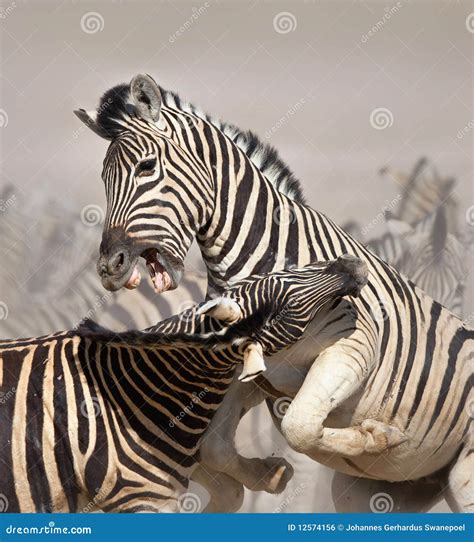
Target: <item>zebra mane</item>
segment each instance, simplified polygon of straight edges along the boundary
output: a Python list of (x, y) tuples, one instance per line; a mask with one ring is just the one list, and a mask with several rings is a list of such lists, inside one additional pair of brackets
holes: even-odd
[[(302, 188), (299, 181), (280, 157), (276, 149), (269, 144), (262, 141), (256, 134), (249, 130), (242, 130), (234, 125), (209, 116), (197, 107), (183, 100), (174, 92), (160, 88), (162, 100), (165, 107), (176, 109), (192, 114), (214, 125), (233, 141), (248, 157), (274, 187), (281, 193), (298, 203), (305, 204)], [(126, 120), (134, 115), (134, 107), (130, 95), (130, 84), (120, 84), (106, 91), (102, 97), (98, 106), (96, 122), (102, 132), (112, 139), (120, 135), (126, 128)]]
[(90, 319), (85, 319), (77, 329), (76, 334), (83, 338), (109, 343), (124, 343), (130, 346), (159, 346), (179, 344), (213, 349), (222, 346), (231, 345), (244, 339), (252, 339), (271, 319), (277, 308), (275, 303), (264, 305), (252, 314), (229, 326), (223, 326), (221, 331), (217, 330), (213, 332), (201, 334), (197, 333), (175, 333), (169, 334), (157, 331), (152, 327), (144, 331), (136, 330), (117, 332), (104, 327)]

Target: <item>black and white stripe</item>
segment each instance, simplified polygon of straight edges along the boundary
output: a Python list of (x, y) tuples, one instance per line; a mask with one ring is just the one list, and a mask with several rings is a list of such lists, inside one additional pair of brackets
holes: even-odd
[(142, 332), (114, 333), (89, 322), (77, 330), (36, 338), (0, 342), (0, 460), (2, 476), (1, 493), (9, 512), (57, 512), (99, 509), (112, 512), (177, 511), (190, 477), (197, 465), (201, 438), (232, 380), (236, 365), (246, 361), (246, 353), (257, 346), (264, 354), (273, 354), (298, 340), (312, 319), (346, 294), (357, 295), (364, 282), (364, 264), (350, 256), (328, 263), (310, 265), (301, 269), (253, 279), (235, 287), (224, 298), (189, 309), (170, 320), (166, 334), (152, 328)]
[[(158, 87), (148, 76), (137, 76), (130, 85), (119, 86), (106, 93), (101, 104), (110, 99), (109, 108), (99, 107), (98, 116), (81, 111), (78, 115), (96, 132), (112, 141), (105, 159), (103, 175), (108, 205), (102, 248), (102, 283), (116, 289), (125, 283), (138, 256), (157, 251), (169, 272), (181, 262), (195, 237), (207, 268), (210, 288), (217, 290), (253, 273), (266, 273), (294, 264), (301, 266), (313, 260), (329, 260), (347, 252), (365, 260), (369, 271), (369, 284), (355, 304), (355, 313), (336, 311), (326, 329), (327, 342), (306, 342), (306, 351), (296, 344), (293, 359), (303, 364), (296, 372), (311, 379), (310, 365), (327, 364), (328, 370), (314, 371), (322, 385), (318, 396), (318, 381), (301, 386), (283, 420), (282, 430), (292, 446), (319, 461), (349, 474), (393, 481), (419, 478), (446, 466), (456, 458), (472, 423), (467, 406), (473, 399), (473, 331), (321, 213), (302, 204), (278, 190), (278, 162), (274, 172), (269, 164), (259, 165), (272, 175), (263, 175), (249, 149), (240, 148), (236, 139), (222, 130), (219, 124)], [(374, 462), (370, 443), (378, 429), (360, 424), (370, 419), (403, 432), (407, 443), (398, 443)], [(117, 272), (106, 264), (118, 249), (128, 263)], [(319, 412), (317, 424), (311, 416), (311, 400)], [(328, 418), (340, 429), (324, 428), (323, 422)], [(466, 486), (471, 492), (474, 481), (469, 473)], [(333, 439), (340, 433), (348, 438), (336, 444)], [(334, 385), (331, 401), (323, 396)], [(139, 173), (146, 161), (147, 176)], [(272, 384), (278, 381), (276, 373), (271, 375)], [(463, 495), (460, 506), (467, 505)]]

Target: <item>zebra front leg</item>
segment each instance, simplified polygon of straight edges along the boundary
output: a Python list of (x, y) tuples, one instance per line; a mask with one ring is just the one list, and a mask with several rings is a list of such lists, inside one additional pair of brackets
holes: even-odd
[(364, 420), (360, 425), (344, 428), (334, 428), (324, 427), (324, 423), (329, 414), (343, 403), (362, 386), (373, 366), (373, 359), (367, 358), (367, 352), (361, 349), (356, 350), (349, 346), (345, 339), (321, 352), (306, 376), (304, 383), (291, 403), (282, 421), (281, 428), (283, 434), (292, 448), (311, 457), (313, 453), (327, 453), (345, 456), (355, 456), (367, 453), (379, 453), (406, 440), (403, 434), (398, 428), (370, 419)]
[(224, 473), (216, 471), (207, 466), (199, 464), (193, 472), (191, 479), (205, 488), (208, 492), (210, 496), (210, 500), (203, 512), (208, 513), (229, 513), (236, 512), (241, 508), (244, 497), (244, 488), (242, 484)]
[(205, 434), (200, 449), (201, 462), (205, 468), (209, 467), (216, 471), (224, 473), (241, 483), (250, 490), (258, 491), (262, 490), (271, 493), (279, 493), (283, 491), (294, 473), (290, 464), (283, 458), (271, 457), (265, 459), (255, 458), (246, 458), (238, 454), (234, 442), (235, 434), (241, 418), (247, 411), (261, 403), (265, 397), (264, 392), (252, 382), (245, 383), (239, 382), (236, 376)]
[(457, 459), (453, 465), (449, 473), (448, 484), (448, 489), (446, 497), (448, 503), (454, 512), (459, 512), (474, 513), (474, 432), (472, 432), (470, 437), (462, 449)]

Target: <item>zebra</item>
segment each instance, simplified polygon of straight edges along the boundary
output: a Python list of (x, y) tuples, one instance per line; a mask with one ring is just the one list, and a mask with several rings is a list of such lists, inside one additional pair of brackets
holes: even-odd
[[(369, 249), (395, 268), (436, 300), (459, 316), (463, 316), (463, 301), (465, 284), (469, 269), (468, 260), (473, 242), (473, 229), (468, 226), (464, 232), (459, 233), (458, 222), (459, 203), (454, 194), (455, 181), (452, 177), (442, 178), (426, 158), (420, 158), (410, 174), (406, 175), (387, 167), (381, 169), (381, 176), (389, 175), (401, 189), (399, 205), (384, 213), (387, 229), (381, 236), (369, 240), (367, 244)], [(363, 229), (359, 223), (351, 220), (342, 225), (345, 230), (360, 241), (364, 240)]]
[[(274, 388), (293, 398), (281, 422), (281, 431), (292, 448), (336, 470), (354, 476), (392, 481), (416, 480), (450, 466), (450, 486), (457, 508), (472, 511), (474, 487), (471, 418), (467, 407), (472, 401), (474, 332), (329, 219), (300, 202), (295, 180), (273, 150), (260, 142), (256, 136), (210, 117), (172, 93), (162, 90), (149, 75), (138, 75), (128, 84), (119, 85), (104, 93), (97, 112), (77, 111), (77, 116), (93, 131), (111, 142), (104, 160), (103, 175), (107, 204), (98, 268), (104, 288), (111, 290), (136, 286), (141, 278), (136, 265), (141, 256), (146, 261), (156, 293), (176, 288), (184, 269), (183, 261), (193, 239), (197, 240), (208, 274), (208, 285), (215, 291), (254, 273), (266, 273), (292, 265), (303, 265), (315, 259), (328, 260), (348, 251), (368, 264), (369, 283), (350, 311), (343, 303), (335, 307), (317, 341), (311, 339), (311, 325), (305, 336), (265, 373)], [(241, 414), (259, 402), (240, 382), (234, 381), (201, 446), (201, 462), (252, 488), (268, 473), (263, 459), (250, 461), (236, 455), (233, 439)]]
[(414, 227), (427, 216), (434, 214), (441, 205), (445, 208), (448, 231), (454, 234), (458, 233), (458, 220), (459, 202), (454, 192), (456, 181), (453, 177), (441, 177), (435, 165), (423, 156), (415, 164), (411, 172), (407, 175), (388, 166), (381, 168), (380, 173), (382, 177), (389, 175), (402, 191), (400, 202), (392, 212), (393, 217)]
[[(1, 268), (2, 293), (0, 300), (8, 308), (9, 318), (0, 319), (0, 337), (17, 337), (45, 335), (55, 330), (76, 327), (85, 317), (94, 318), (103, 326), (118, 330), (143, 329), (186, 308), (204, 298), (207, 280), (204, 273), (197, 271), (188, 271), (183, 279), (182, 288), (165, 296), (157, 296), (153, 300), (153, 291), (146, 281), (128, 297), (124, 291), (114, 293), (104, 292), (92, 262), (96, 260), (98, 225), (81, 223), (80, 217), (68, 212), (57, 202), (50, 202), (47, 213), (41, 213), (42, 217), (35, 221), (34, 231), (26, 227), (32, 221), (23, 213), (24, 201), (17, 196), (15, 205), (0, 214), (0, 252), (4, 262)], [(14, 193), (13, 188), (0, 195), (0, 200), (8, 201)], [(58, 209), (55, 213), (59, 219), (52, 219), (50, 209)], [(36, 260), (33, 248), (42, 256), (42, 261)], [(40, 270), (28, 280), (32, 269)], [(22, 310), (27, 301), (28, 311)], [(29, 268), (25, 277), (25, 268), (29, 263)], [(40, 229), (42, 235), (35, 236)], [(61, 230), (61, 238), (56, 234)]]
[(459, 239), (453, 234), (448, 232), (448, 226), (445, 207), (441, 206), (432, 214), (427, 216), (413, 227), (409, 223), (396, 219), (390, 215), (385, 216), (388, 231), (379, 237), (368, 241), (367, 246), (372, 252), (391, 265), (435, 300), (460, 317), (463, 313), (463, 301), (465, 285), (469, 270), (468, 256), (471, 249), (472, 240), (466, 239)]
[(335, 260), (252, 278), (234, 286), (221, 297), (190, 308), (163, 324), (167, 329), (166, 334), (153, 327), (146, 330), (116, 333), (89, 321), (77, 329), (35, 338), (0, 341), (0, 429), (2, 477), (2, 500), (11, 512), (76, 512), (87, 497), (90, 502), (82, 509), (88, 511), (95, 506), (106, 512), (176, 512), (186, 493), (188, 481), (198, 464), (200, 440), (233, 379), (236, 366), (241, 363), (250, 371), (261, 366), (263, 354), (271, 356), (297, 341), (312, 320), (322, 318), (342, 296), (358, 296), (367, 281), (366, 264), (353, 256), (345, 255)]

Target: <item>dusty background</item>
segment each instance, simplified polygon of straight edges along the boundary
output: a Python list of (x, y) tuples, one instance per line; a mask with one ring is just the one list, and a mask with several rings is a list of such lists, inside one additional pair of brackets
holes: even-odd
[[(474, 9), (471, 2), (454, 1), (382, 2), (241, 2), (133, 1), (72, 2), (18, 1), (1, 3), (0, 18), (1, 42), (0, 128), (2, 169), (0, 185), (12, 183), (19, 202), (27, 200), (32, 236), (48, 202), (53, 196), (76, 212), (91, 204), (105, 206), (100, 171), (106, 143), (87, 131), (71, 113), (77, 107), (94, 108), (102, 91), (143, 71), (151, 74), (163, 87), (173, 89), (211, 113), (256, 132), (276, 146), (302, 182), (309, 204), (341, 222), (354, 217), (363, 225), (369, 225), (385, 205), (399, 195), (399, 187), (376, 174), (384, 164), (408, 171), (422, 154), (431, 158), (443, 175), (454, 176), (458, 182), (455, 191), (461, 203), (462, 217), (473, 204), (473, 67)], [(333, 510), (330, 490), (332, 474), (313, 465), (311, 472), (296, 479), (285, 497), (247, 496), (244, 510), (266, 511)], [(265, 410), (242, 428), (238, 443), (247, 455), (267, 455), (282, 446), (266, 423)], [(55, 247), (39, 257), (54, 261)], [(384, 224), (377, 223), (368, 236), (379, 234)], [(194, 255), (187, 268), (201, 268)], [(466, 306), (472, 307), (472, 291)], [(249, 437), (261, 433), (259, 441)], [(384, 108), (377, 118), (375, 110)]]

